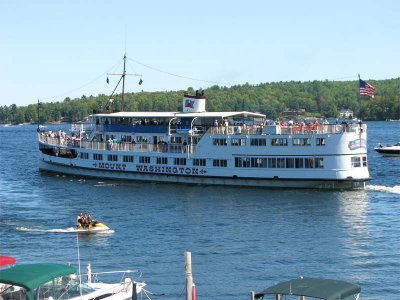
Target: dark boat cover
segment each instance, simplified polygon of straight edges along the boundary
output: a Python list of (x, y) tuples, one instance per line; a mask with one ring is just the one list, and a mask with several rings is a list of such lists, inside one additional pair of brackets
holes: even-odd
[(287, 295), (304, 296), (329, 300), (334, 300), (355, 299), (353, 295), (359, 294), (361, 290), (360, 286), (343, 281), (328, 279), (304, 278), (300, 278), (276, 284), (255, 295), (256, 300), (268, 294), (276, 294)]

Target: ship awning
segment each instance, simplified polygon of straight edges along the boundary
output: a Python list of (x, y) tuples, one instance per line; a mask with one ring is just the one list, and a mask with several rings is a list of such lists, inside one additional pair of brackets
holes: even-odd
[(266, 118), (266, 115), (263, 114), (244, 111), (240, 111), (238, 112), (197, 112), (193, 113), (177, 112), (121, 112), (106, 114), (96, 114), (91, 116), (100, 117), (105, 117), (128, 118), (176, 118), (174, 117), (183, 118), (192, 118), (196, 117), (209, 118), (223, 118), (236, 117), (241, 116), (245, 118)]
[(245, 111), (241, 111), (239, 112), (207, 112), (187, 113), (178, 113), (174, 116), (179, 117), (193, 117), (214, 118), (224, 118), (237, 117), (241, 116), (245, 118), (263, 118), (267, 117), (263, 114), (255, 113)]
[(290, 281), (279, 283), (255, 295), (255, 298), (258, 299), (268, 294), (274, 294), (302, 296), (310, 297), (329, 300), (335, 300), (354, 299), (352, 296), (360, 293), (361, 289), (358, 285), (343, 281), (328, 279), (304, 278), (298, 278)]

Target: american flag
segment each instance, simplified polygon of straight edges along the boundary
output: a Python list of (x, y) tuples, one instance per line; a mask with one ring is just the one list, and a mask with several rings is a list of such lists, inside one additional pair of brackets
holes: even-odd
[(359, 95), (362, 96), (367, 96), (373, 98), (374, 98), (375, 94), (375, 87), (374, 87), (367, 82), (360, 79), (359, 80)]
[(194, 101), (189, 100), (185, 100), (185, 108), (194, 108)]

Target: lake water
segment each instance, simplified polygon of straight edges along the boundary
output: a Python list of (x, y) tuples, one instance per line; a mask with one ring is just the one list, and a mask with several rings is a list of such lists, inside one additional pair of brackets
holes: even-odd
[[(17, 257), (17, 263), (46, 262), (77, 263), (77, 243), (79, 247), (81, 265), (91, 263), (93, 272), (140, 268), (150, 291), (165, 294), (152, 299), (185, 299), (185, 270), (184, 251), (192, 251), (192, 268), (198, 299), (249, 299), (250, 290), (259, 291), (275, 283), (300, 276), (332, 278), (346, 280), (361, 285), (363, 299), (396, 299), (400, 297), (400, 158), (384, 158), (372, 150), (378, 142), (392, 144), (400, 141), (400, 122), (368, 122), (369, 130), (369, 167), (372, 178), (365, 190), (357, 191), (279, 190), (250, 188), (174, 185), (100, 180), (43, 174), (38, 171), (39, 153), (35, 126), (20, 126), (0, 127), (0, 254)], [(49, 231), (73, 226), (77, 215), (82, 209), (115, 230), (113, 234), (76, 237), (73, 233), (55, 233)]]

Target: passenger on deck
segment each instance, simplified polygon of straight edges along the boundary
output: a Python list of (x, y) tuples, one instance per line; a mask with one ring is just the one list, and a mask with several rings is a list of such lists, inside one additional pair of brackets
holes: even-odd
[(183, 153), (186, 153), (187, 151), (187, 142), (188, 141), (184, 140), (182, 149)]
[(110, 137), (107, 142), (107, 148), (108, 150), (112, 150), (113, 146), (113, 140), (110, 138), (112, 137)]

